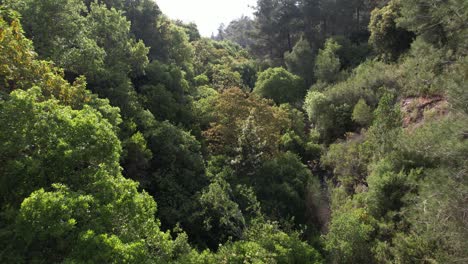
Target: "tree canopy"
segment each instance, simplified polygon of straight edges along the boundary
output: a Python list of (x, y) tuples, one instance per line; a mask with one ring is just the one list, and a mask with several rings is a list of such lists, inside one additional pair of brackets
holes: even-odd
[(253, 16), (243, 16), (219, 27), (218, 34), (209, 38), (201, 35), (195, 23), (173, 20), (161, 12), (157, 0), (0, 0), (0, 263), (406, 263), (465, 263), (467, 259), (468, 139), (467, 38), (468, 5), (466, 1), (412, 0), (257, 0)]

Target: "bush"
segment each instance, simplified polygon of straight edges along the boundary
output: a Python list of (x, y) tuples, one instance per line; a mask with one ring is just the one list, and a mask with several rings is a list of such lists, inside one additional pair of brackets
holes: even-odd
[(274, 100), (277, 104), (290, 103), (294, 105), (299, 103), (301, 99), (302, 99), (306, 92), (305, 85), (304, 81), (300, 77), (293, 74), (283, 68), (279, 67), (277, 68), (270, 68), (259, 75), (256, 85), (253, 92), (265, 98)]

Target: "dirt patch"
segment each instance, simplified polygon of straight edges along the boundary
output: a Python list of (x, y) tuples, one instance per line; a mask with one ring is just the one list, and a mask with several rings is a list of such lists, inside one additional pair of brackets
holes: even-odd
[(426, 119), (432, 120), (448, 114), (448, 102), (444, 97), (440, 96), (433, 96), (431, 97), (411, 97), (403, 98), (400, 102), (401, 110), (403, 118), (403, 127), (406, 128), (421, 125)]

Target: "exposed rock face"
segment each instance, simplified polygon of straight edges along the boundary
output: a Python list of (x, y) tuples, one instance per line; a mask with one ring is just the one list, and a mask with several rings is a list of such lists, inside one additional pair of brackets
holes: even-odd
[(420, 125), (427, 119), (433, 119), (447, 114), (449, 110), (448, 109), (448, 102), (444, 97), (440, 96), (435, 96), (431, 97), (408, 97), (401, 99), (400, 103), (403, 120), (403, 127), (407, 128)]

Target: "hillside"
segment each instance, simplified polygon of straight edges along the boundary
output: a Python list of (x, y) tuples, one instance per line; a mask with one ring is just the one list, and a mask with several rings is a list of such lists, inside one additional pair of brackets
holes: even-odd
[(0, 0), (0, 263), (391, 263), (467, 263), (468, 255), (468, 0), (257, 0), (254, 17), (240, 16), (210, 38), (201, 37), (196, 24), (169, 19), (152, 0)]

